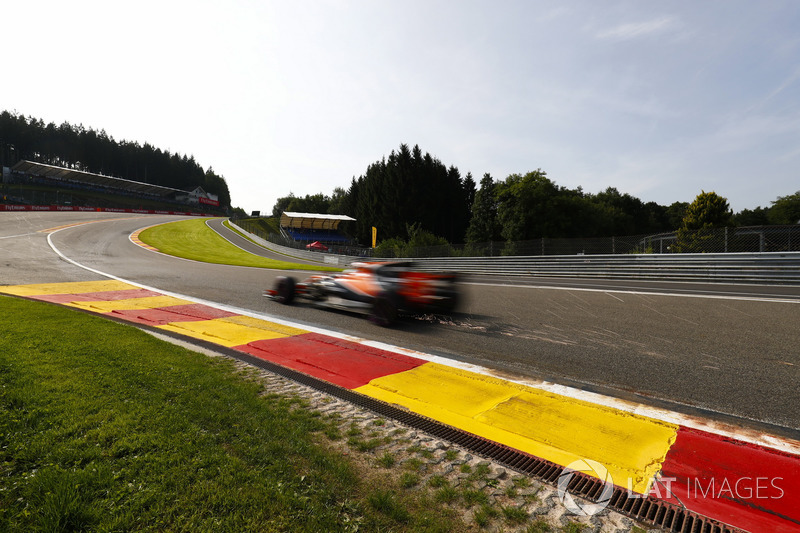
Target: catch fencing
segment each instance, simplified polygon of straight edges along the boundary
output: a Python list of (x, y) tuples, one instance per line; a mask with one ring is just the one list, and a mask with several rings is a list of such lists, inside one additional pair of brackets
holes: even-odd
[[(412, 258), (419, 268), (433, 272), (452, 271), (468, 275), (483, 275), (517, 277), (571, 277), (617, 279), (644, 279), (678, 281), (748, 283), (800, 284), (800, 227), (791, 227), (792, 231), (755, 233), (759, 243), (762, 239), (775, 247), (780, 235), (786, 247), (795, 242), (792, 250), (772, 252), (749, 252), (733, 251), (734, 247), (744, 242), (735, 240), (750, 233), (736, 235), (731, 228), (728, 234), (728, 253), (645, 253), (587, 254), (582, 247), (579, 252), (562, 255), (537, 254), (510, 256), (503, 255), (476, 257), (443, 256), (435, 257), (420, 255)], [(364, 255), (311, 252), (257, 239), (271, 248), (288, 255), (332, 265), (346, 266), (355, 261), (364, 260)], [(716, 246), (725, 246), (725, 232)], [(630, 238), (629, 244), (643, 242), (638, 238)], [(713, 244), (710, 239), (702, 242)], [(245, 229), (239, 220), (240, 228)], [(765, 227), (771, 230), (777, 227)]]
[(616, 237), (592, 238), (542, 238), (526, 241), (476, 243), (419, 248), (387, 249), (380, 257), (476, 257), (521, 256), (604, 255), (631, 254), (657, 254), (783, 252), (800, 251), (800, 225), (785, 226), (762, 226), (719, 228), (688, 232), (676, 232)]
[[(591, 255), (718, 253), (787, 252), (800, 251), (800, 224), (785, 226), (757, 226), (710, 229), (691, 232), (675, 232), (616, 237), (590, 238), (541, 238), (527, 241), (474, 243), (425, 247), (379, 247), (375, 249), (350, 245), (330, 244), (330, 253), (359, 257), (395, 258), (472, 257)], [(246, 219), (234, 221), (241, 228), (270, 242), (289, 248), (304, 249), (306, 243), (296, 241), (284, 235), (265, 231), (252, 221)]]

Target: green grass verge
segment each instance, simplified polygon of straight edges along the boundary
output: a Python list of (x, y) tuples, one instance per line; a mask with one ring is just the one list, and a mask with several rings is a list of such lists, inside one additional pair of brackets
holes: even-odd
[(427, 501), (401, 503), (392, 493), (372, 488), (353, 464), (326, 444), (324, 433), (329, 421), (310, 410), (297, 407), (298, 401), (264, 393), (263, 385), (241, 374), (227, 358), (211, 358), (161, 341), (137, 329), (66, 308), (0, 296), (0, 531), (315, 531), (446, 531), (453, 517), (431, 507)]
[(210, 263), (275, 269), (288, 270), (336, 271), (342, 270), (334, 267), (309, 265), (269, 259), (249, 253), (233, 245), (208, 227), (205, 223), (207, 219), (192, 219), (163, 224), (146, 229), (138, 236), (142, 241), (156, 248), (163, 253), (188, 259)]
[(273, 233), (280, 234), (280, 223), (279, 218), (273, 217), (261, 217), (257, 218), (242, 219), (239, 222), (243, 225), (268, 233)]
[[(223, 221), (223, 225), (227, 228), (236, 233), (243, 238), (258, 246), (262, 246), (254, 240), (246, 231), (237, 225), (230, 222), (230, 220)], [(287, 258), (291, 258), (291, 256), (273, 250), (273, 253), (280, 255), (286, 255)], [(340, 268), (336, 270), (341, 270)]]

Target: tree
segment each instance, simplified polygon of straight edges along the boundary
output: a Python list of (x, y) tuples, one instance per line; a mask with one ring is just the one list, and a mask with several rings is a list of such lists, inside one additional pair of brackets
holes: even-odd
[(470, 223), (466, 235), (466, 242), (470, 244), (485, 243), (493, 241), (500, 240), (500, 226), (498, 221), (496, 191), (496, 183), (490, 174), (486, 173), (481, 180), (480, 185), (480, 189), (475, 193), (472, 205), (472, 213)]
[(291, 191), (288, 196), (279, 198), (277, 200), (273, 207), (272, 211), (273, 217), (278, 218), (282, 215), (283, 212), (289, 210), (288, 208), (292, 201), (296, 198), (294, 194)]
[(292, 212), (311, 213), (324, 214), (328, 213), (330, 205), (330, 197), (326, 196), (321, 193), (311, 195), (307, 195), (301, 198), (297, 197), (293, 198), (285, 209)]
[(346, 214), (346, 203), (347, 191), (341, 187), (336, 187), (330, 199), (328, 213), (341, 215)]
[(714, 192), (707, 193), (703, 190), (688, 207), (682, 221), (681, 226), (677, 233), (676, 251), (683, 252), (696, 252), (717, 251), (721, 247), (715, 242), (715, 238), (718, 234), (715, 230), (726, 227), (732, 226), (732, 214), (727, 199), (718, 195)]
[(800, 224), (800, 191), (791, 195), (780, 197), (773, 201), (768, 213), (768, 218), (771, 224), (781, 225)]
[(769, 210), (759, 206), (752, 210), (746, 208), (733, 216), (733, 221), (736, 226), (754, 226), (767, 225), (770, 223), (768, 218)]
[(714, 228), (719, 228), (731, 226), (732, 214), (727, 199), (718, 195), (714, 192), (707, 193), (703, 190), (688, 207), (682, 221), (682, 228), (690, 231), (695, 230)]
[(463, 242), (470, 217), (470, 206), (467, 199), (474, 193), (474, 182), (469, 175), (463, 180), (456, 166), (447, 167), (428, 153), (423, 154), (418, 145), (411, 149), (405, 144), (401, 144), (399, 150), (391, 152), (389, 156), (370, 165), (362, 176), (353, 179), (346, 196), (340, 204), (345, 213), (356, 219), (355, 230), (358, 240), (370, 243), (372, 226), (378, 227), (381, 239), (406, 238), (408, 225), (419, 224), (419, 227), (452, 242)]
[(676, 230), (680, 228), (687, 210), (689, 206), (689, 202), (673, 202), (667, 209), (667, 216), (670, 230)]
[(498, 220), (501, 225), (501, 234), (508, 241), (518, 241), (547, 236), (551, 229), (547, 217), (547, 205), (557, 192), (557, 186), (546, 177), (545, 171), (539, 169), (525, 175), (513, 174), (497, 185), (496, 195), (498, 202)]

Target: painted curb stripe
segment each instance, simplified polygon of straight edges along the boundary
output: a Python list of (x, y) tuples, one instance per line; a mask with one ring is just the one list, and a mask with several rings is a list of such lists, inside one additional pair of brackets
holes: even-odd
[(662, 478), (668, 482), (672, 498), (663, 484), (659, 494), (667, 501), (678, 502), (697, 512), (750, 531), (800, 531), (800, 457), (691, 428), (680, 428), (675, 444), (671, 448), (663, 465)]
[(346, 388), (353, 389), (365, 385), (375, 378), (406, 371), (426, 363), (424, 360), (314, 333), (308, 333), (286, 338), (253, 342), (249, 344), (233, 347), (238, 350), (302, 372)]
[(161, 296), (161, 294), (145, 289), (134, 289), (130, 290), (112, 291), (83, 294), (63, 294), (30, 296), (32, 298), (53, 303), (68, 304), (74, 302), (99, 301), (110, 301), (126, 299), (156, 296)]
[(160, 252), (157, 248), (142, 241), (139, 239), (140, 234), (148, 228), (145, 228), (138, 230), (131, 234), (129, 238), (136, 245), (151, 251)]
[(254, 341), (282, 338), (308, 332), (307, 331), (249, 317), (236, 315), (231, 317), (203, 321), (187, 322), (174, 322), (157, 327), (165, 330), (222, 345), (230, 348), (236, 346), (249, 344)]
[(639, 493), (647, 493), (650, 481), (659, 470), (670, 445), (674, 442), (678, 426), (640, 416), (518, 385), (503, 380), (434, 363), (428, 363), (412, 370), (375, 379), (369, 384), (356, 390), (364, 394), (398, 405), (494, 441), (503, 443), (541, 458), (563, 465), (586, 457), (605, 465), (617, 485), (626, 486)]
[(413, 411), (461, 429), (564, 466), (578, 459), (593, 459), (606, 467), (617, 485), (641, 494), (651, 494), (727, 524), (752, 531), (800, 531), (800, 456), (717, 435), (482, 374), (289, 326), (238, 314), (151, 291), (119, 281), (104, 281), (0, 286), (0, 293), (47, 301), (112, 316), (225, 346), (271, 361)]
[(74, 301), (64, 304), (74, 307), (100, 313), (111, 313), (115, 311), (136, 310), (141, 310), (188, 304), (189, 302), (173, 297), (160, 295), (156, 296), (139, 298), (132, 298), (120, 300), (104, 301), (93, 300), (85, 301)]
[(103, 281), (81, 282), (72, 282), (7, 286), (0, 287), (0, 292), (13, 295), (27, 297), (46, 295), (75, 295), (89, 293), (98, 293), (112, 291), (119, 291), (139, 289), (138, 287), (122, 282), (114, 280), (101, 280)]
[(169, 306), (160, 308), (132, 310), (114, 310), (110, 314), (118, 318), (129, 321), (151, 326), (160, 326), (175, 322), (183, 322), (209, 320), (237, 316), (235, 313), (213, 308), (200, 304), (183, 305)]

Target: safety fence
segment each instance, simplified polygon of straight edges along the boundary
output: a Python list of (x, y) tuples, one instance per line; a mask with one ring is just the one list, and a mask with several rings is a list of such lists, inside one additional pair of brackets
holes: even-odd
[(592, 238), (542, 238), (525, 241), (476, 243), (419, 248), (381, 249), (382, 257), (473, 257), (518, 256), (649, 254), (776, 252), (800, 251), (800, 225), (785, 226), (769, 226), (735, 227), (616, 237)]
[(462, 274), (529, 277), (568, 277), (618, 279), (643, 279), (677, 281), (752, 283), (800, 284), (800, 252), (775, 253), (679, 254), (595, 255), (578, 256), (454, 258), (416, 259), (417, 263), (424, 269), (432, 271), (456, 271)]
[[(411, 258), (419, 268), (433, 272), (452, 271), (469, 275), (484, 275), (518, 277), (571, 277), (617, 279), (651, 279), (655, 280), (750, 283), (800, 284), (800, 251), (776, 252), (680, 253), (664, 253), (592, 254), (466, 257), (418, 257)], [(314, 252), (279, 245), (250, 234), (265, 245), (287, 255), (332, 265), (345, 266), (366, 258), (362, 256)], [(796, 237), (800, 240), (800, 227)]]
[[(800, 224), (787, 226), (764, 226), (732, 227), (685, 232), (679, 231), (666, 233), (616, 237), (592, 238), (541, 238), (527, 241), (474, 243), (425, 247), (390, 247), (380, 246), (376, 249), (338, 244), (329, 244), (330, 253), (360, 257), (393, 258), (474, 257), (518, 256), (603, 255), (631, 254), (739, 253), (752, 252), (785, 252), (800, 251)], [(285, 235), (266, 231), (249, 219), (235, 221), (240, 227), (270, 242), (289, 248), (304, 249), (306, 243), (296, 241)]]

